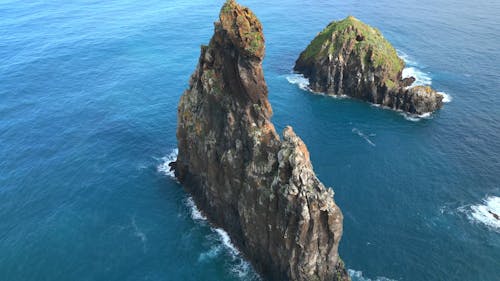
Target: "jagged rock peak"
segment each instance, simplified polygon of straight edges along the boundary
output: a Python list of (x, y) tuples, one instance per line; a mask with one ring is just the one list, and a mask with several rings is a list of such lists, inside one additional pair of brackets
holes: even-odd
[[(267, 89), (262, 70), (262, 60), (264, 53), (262, 26), (252, 12), (233, 1), (227, 1), (223, 7), (212, 38), (208, 46), (203, 46), (198, 65), (190, 80), (189, 88), (185, 91), (179, 102), (177, 135), (179, 152), (177, 160), (173, 166), (176, 176), (211, 223), (226, 230), (234, 243), (262, 276), (268, 280), (306, 281), (349, 280), (348, 275), (338, 254), (338, 244), (342, 235), (342, 213), (333, 200), (333, 191), (322, 184), (315, 175), (306, 146), (290, 127), (285, 128), (281, 141), (270, 119), (272, 111), (267, 98)], [(255, 39), (262, 44), (257, 46)]]
[(223, 6), (220, 13), (220, 20), (221, 26), (227, 33), (230, 39), (242, 52), (245, 55), (256, 58), (261, 60), (263, 58), (265, 50), (265, 43), (263, 33), (262, 25), (255, 15), (250, 9), (241, 6), (233, 0), (228, 0)]
[(403, 79), (402, 72), (405, 66), (404, 61), (398, 57), (396, 50), (383, 36), (379, 30), (364, 23), (352, 16), (348, 16), (344, 20), (332, 22), (314, 38), (307, 48), (301, 53), (295, 65), (294, 70), (302, 74), (309, 79), (310, 87), (313, 91), (326, 93), (330, 95), (345, 95), (410, 113), (421, 114), (434, 111), (441, 107), (443, 96), (433, 90), (424, 90), (420, 88), (413, 89), (409, 88), (416, 79), (412, 77)]

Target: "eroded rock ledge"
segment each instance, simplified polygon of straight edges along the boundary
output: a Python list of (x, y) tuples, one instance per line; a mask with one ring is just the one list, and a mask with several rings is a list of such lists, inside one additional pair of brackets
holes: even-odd
[(182, 95), (178, 109), (178, 126), (177, 133), (179, 153), (174, 168), (177, 177), (212, 223), (228, 232), (233, 242), (266, 280), (310, 281), (315, 280), (350, 280), (338, 253), (338, 246), (342, 233), (342, 213), (333, 200), (333, 191), (322, 184), (314, 173), (306, 146), (290, 127), (285, 128), (282, 141), (270, 120), (272, 112), (267, 96), (267, 89), (261, 65), (265, 49), (261, 23), (251, 11), (233, 1), (227, 1), (222, 8), (219, 21), (215, 23), (215, 32), (208, 46), (203, 46), (197, 68), (191, 78), (189, 89)]
[(403, 60), (398, 57), (396, 51), (378, 30), (367, 25), (350, 15), (344, 20), (332, 22), (314, 38), (310, 44), (300, 55), (295, 65), (294, 70), (304, 75), (310, 82), (309, 86), (313, 91), (325, 93), (329, 95), (344, 95), (414, 114), (422, 114), (432, 112), (442, 107), (444, 96), (427, 86), (417, 86), (411, 87), (415, 80), (413, 77), (402, 79), (402, 72), (405, 65)]

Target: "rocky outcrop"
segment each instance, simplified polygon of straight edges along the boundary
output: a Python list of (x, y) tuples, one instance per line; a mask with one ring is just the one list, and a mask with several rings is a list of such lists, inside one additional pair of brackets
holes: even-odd
[(309, 281), (314, 280), (350, 280), (338, 253), (338, 246), (342, 233), (342, 213), (333, 200), (333, 191), (322, 184), (314, 173), (306, 146), (290, 127), (285, 128), (282, 141), (270, 120), (272, 110), (267, 97), (268, 93), (261, 66), (265, 49), (261, 23), (250, 10), (230, 0), (222, 7), (219, 21), (215, 23), (214, 34), (208, 46), (203, 46), (197, 68), (191, 78), (188, 90), (182, 95), (178, 109), (178, 126), (177, 133), (179, 153), (174, 166), (177, 178), (193, 197), (199, 207), (213, 224), (226, 230), (234, 243), (262, 276), (269, 280)]
[(396, 51), (382, 35), (380, 31), (365, 24), (354, 17), (350, 16), (343, 20), (330, 23), (323, 31), (319, 33), (306, 49), (302, 52), (295, 65), (294, 70), (302, 74), (309, 79), (311, 90), (325, 93), (329, 95), (344, 95), (414, 114), (422, 114), (434, 111), (442, 107), (443, 96), (430, 88), (421, 86), (411, 87), (416, 78), (402, 78), (402, 71), (405, 65), (403, 60), (398, 57)]

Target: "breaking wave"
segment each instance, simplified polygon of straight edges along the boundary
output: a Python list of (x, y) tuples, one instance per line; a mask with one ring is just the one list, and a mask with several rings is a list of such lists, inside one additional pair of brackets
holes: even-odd
[[(416, 79), (412, 86), (428, 86), (432, 85), (432, 79), (429, 73), (424, 72), (419, 68), (419, 64), (407, 54), (400, 50), (397, 50), (398, 56), (403, 59), (406, 65), (402, 72), (402, 78), (414, 77)], [(301, 74), (295, 73), (286, 76), (287, 81), (292, 84), (298, 85), (300, 89), (311, 92), (317, 94), (325, 95), (324, 93), (320, 93), (312, 91), (309, 86), (309, 80)], [(421, 115), (410, 114), (400, 111), (401, 115), (408, 121), (417, 122), (423, 119), (431, 119), (431, 113), (425, 113)], [(453, 100), (452, 96), (444, 92), (437, 92), (443, 96), (443, 103), (448, 103)], [(386, 109), (390, 109), (390, 108), (375, 104), (371, 104), (374, 106)], [(344, 95), (342, 96), (329, 96), (335, 98), (344, 98), (349, 97)], [(369, 141), (368, 141), (371, 145), (376, 146)]]
[[(405, 62), (406, 66), (402, 72), (402, 78), (414, 77), (416, 80), (412, 86), (430, 86), (432, 83), (432, 79), (430, 73), (422, 71), (419, 67), (419, 64), (408, 55), (401, 50), (397, 50), (398, 56)], [(437, 92), (443, 96), (443, 102), (448, 103), (452, 101), (452, 97), (444, 92)], [(415, 121), (414, 119), (409, 121)]]
[(500, 197), (494, 196), (489, 196), (483, 200), (481, 204), (467, 206), (459, 208), (459, 211), (465, 212), (468, 218), (472, 221), (477, 223), (481, 223), (498, 232), (500, 232)]
[(432, 80), (428, 73), (426, 73), (422, 71), (416, 67), (411, 66), (407, 66), (409, 67), (404, 68), (402, 73), (402, 77), (405, 78), (413, 77), (416, 79), (413, 85), (418, 86), (416, 85), (425, 86), (429, 86), (432, 84)]
[(206, 221), (207, 219), (201, 212), (197, 207), (192, 197), (188, 197), (185, 202), (186, 206), (188, 206), (190, 210), (190, 212), (192, 219), (199, 221)]
[(311, 91), (311, 89), (309, 87), (309, 80), (306, 78), (301, 74), (291, 74), (287, 76), (286, 77), (287, 81), (292, 84), (298, 85), (300, 89), (307, 91)]
[(302, 90), (310, 92), (314, 94), (327, 96), (333, 98), (348, 98), (348, 96), (346, 95), (328, 95), (322, 92), (317, 92), (312, 90), (309, 86), (310, 84), (308, 79), (306, 78), (301, 74), (297, 73), (292, 73), (294, 74), (287, 75), (286, 78), (289, 83), (297, 85)]
[(444, 102), (442, 103), (448, 103), (452, 101), (452, 97), (444, 92), (437, 92), (440, 94), (444, 97), (442, 101)]
[(422, 120), (423, 119), (431, 119), (432, 117), (432, 113), (428, 112), (423, 114), (418, 115), (414, 114), (404, 113), (406, 112), (401, 112), (401, 114), (406, 120), (414, 122), (418, 122)]
[(403, 78), (414, 77), (416, 80), (413, 85), (430, 86), (432, 83), (432, 78), (431, 78), (429, 73), (424, 72), (420, 69), (418, 68), (419, 64), (412, 58), (401, 50), (397, 50), (398, 56), (405, 62), (406, 66), (403, 70), (402, 74)]
[[(198, 258), (198, 262), (206, 262), (206, 261), (217, 257), (223, 253), (227, 253), (230, 258), (230, 264), (229, 269), (231, 273), (240, 279), (249, 281), (254, 280), (260, 280), (260, 278), (252, 268), (249, 262), (243, 259), (239, 251), (231, 241), (229, 234), (221, 228), (210, 227), (212, 234), (206, 237), (211, 240), (213, 244), (208, 251), (201, 253)], [(204, 223), (207, 222), (207, 218), (197, 207), (192, 197), (188, 197), (185, 201), (186, 206), (189, 208), (191, 218), (196, 221)]]
[(178, 153), (178, 149), (173, 149), (170, 154), (166, 156), (161, 158), (161, 163), (157, 166), (157, 170), (158, 172), (168, 176), (175, 179), (175, 175), (173, 170), (171, 172), (169, 164), (172, 162), (176, 161)]

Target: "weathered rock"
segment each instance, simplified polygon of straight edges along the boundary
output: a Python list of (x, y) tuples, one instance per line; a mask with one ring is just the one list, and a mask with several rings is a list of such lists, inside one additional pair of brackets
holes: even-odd
[(290, 127), (285, 128), (282, 141), (270, 120), (272, 110), (267, 98), (267, 89), (261, 65), (264, 54), (264, 39), (260, 22), (250, 10), (239, 5), (234, 1), (227, 1), (222, 8), (219, 22), (215, 23), (215, 32), (208, 46), (203, 46), (197, 68), (191, 78), (189, 89), (182, 95), (178, 109), (178, 126), (177, 133), (179, 153), (174, 167), (177, 178), (193, 197), (197, 205), (213, 224), (226, 230), (234, 243), (262, 275), (269, 280), (309, 281), (314, 280), (350, 280), (338, 253), (338, 244), (342, 234), (342, 213), (333, 200), (333, 191), (322, 184), (314, 173), (305, 144), (298, 138)]
[(402, 71), (405, 65), (403, 60), (399, 58), (396, 51), (382, 35), (380, 31), (365, 24), (354, 17), (350, 16), (343, 20), (330, 23), (310, 44), (301, 54), (296, 63), (294, 70), (302, 74), (309, 79), (311, 90), (318, 92), (323, 92), (329, 95), (345, 95), (373, 103), (389, 107), (395, 110), (402, 110), (414, 114), (421, 114), (434, 111), (442, 107), (443, 96), (430, 88), (409, 88), (415, 80), (413, 77), (402, 79)]

